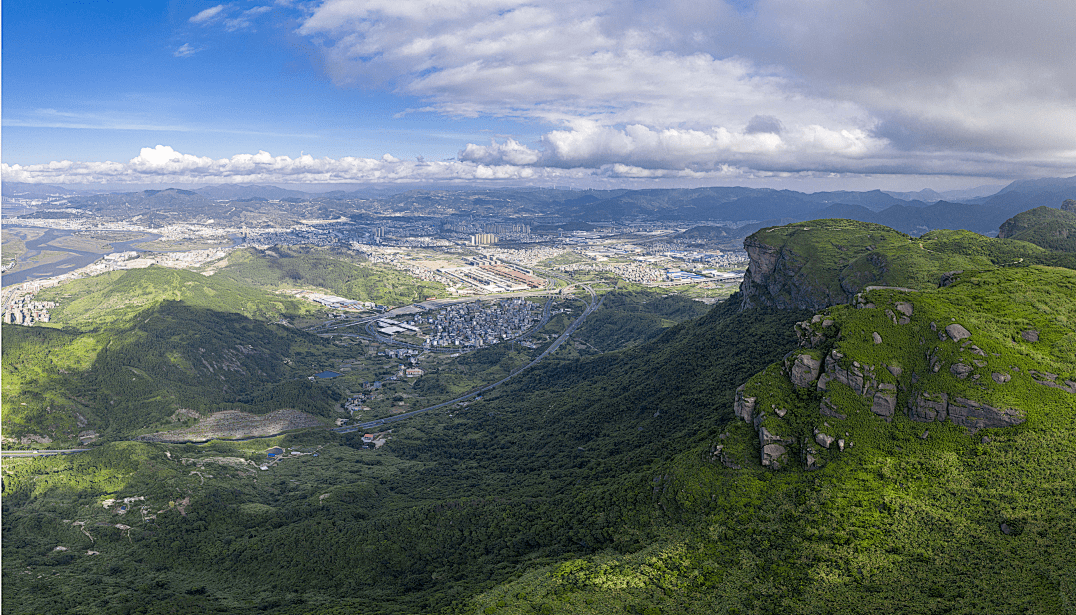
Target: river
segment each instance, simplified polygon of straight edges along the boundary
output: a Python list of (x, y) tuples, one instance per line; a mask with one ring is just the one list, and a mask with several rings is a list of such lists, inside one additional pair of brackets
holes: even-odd
[[(19, 257), (20, 262), (45, 252), (63, 252), (69, 255), (58, 261), (46, 263), (20, 271), (2, 273), (2, 286), (6, 287), (31, 280), (48, 278), (84, 267), (102, 258), (105, 253), (76, 250), (71, 248), (48, 245), (52, 241), (84, 231), (64, 229), (47, 229), (39, 238), (24, 241), (27, 252)], [(126, 241), (109, 242), (113, 249), (106, 253), (127, 251), (132, 249), (132, 244), (159, 239), (160, 235), (152, 233), (143, 233), (140, 237)], [(5, 225), (5, 230), (40, 230), (40, 227), (27, 227)]]
[[(110, 241), (111, 249), (105, 253), (76, 250), (71, 248), (48, 245), (52, 241), (84, 231), (64, 229), (47, 229), (39, 238), (25, 241), (27, 252), (19, 257), (20, 263), (43, 252), (62, 252), (67, 253), (66, 257), (58, 261), (46, 263), (20, 271), (3, 273), (1, 286), (5, 288), (30, 280), (45, 279), (84, 267), (100, 259), (107, 253), (131, 251), (142, 251), (132, 245), (161, 239), (161, 235), (148, 232), (141, 232), (141, 236), (127, 241)], [(41, 227), (27, 227), (4, 224), (5, 230), (41, 230)], [(232, 235), (233, 246), (242, 243), (242, 238)], [(106, 232), (110, 229), (98, 229)], [(116, 232), (132, 232), (124, 230)]]

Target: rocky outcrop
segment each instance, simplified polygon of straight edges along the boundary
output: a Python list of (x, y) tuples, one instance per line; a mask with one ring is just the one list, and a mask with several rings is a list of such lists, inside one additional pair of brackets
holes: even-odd
[(966, 328), (959, 324), (955, 323), (945, 326), (945, 331), (948, 335), (951, 338), (955, 341), (959, 341), (971, 337), (971, 333)]
[(895, 412), (897, 400), (896, 397), (896, 386), (888, 383), (882, 383), (878, 385), (879, 389), (874, 395), (872, 399), (871, 412), (890, 421)]
[(770, 433), (765, 426), (759, 426), (758, 430), (761, 452), (761, 463), (764, 467), (768, 467), (774, 469), (779, 469), (788, 464), (788, 446), (793, 442), (781, 436)]
[(988, 404), (961, 397), (950, 398), (946, 393), (919, 392), (908, 401), (908, 416), (913, 420), (923, 422), (943, 421), (947, 419), (953, 423), (964, 427), (973, 433), (981, 429), (1010, 427), (1026, 421), (1026, 414), (1021, 410), (1013, 408), (999, 409)]
[(822, 362), (810, 354), (800, 353), (795, 355), (786, 361), (787, 371), (790, 380), (796, 387), (803, 388), (814, 385), (819, 378)]
[(742, 385), (736, 389), (736, 393), (734, 401), (734, 411), (736, 416), (748, 423), (752, 423), (754, 412), (757, 397), (745, 397), (745, 389), (746, 385)]
[(854, 294), (843, 289), (830, 289), (804, 272), (805, 259), (796, 254), (789, 245), (776, 246), (765, 244), (752, 235), (743, 242), (750, 261), (740, 289), (743, 295), (741, 309), (768, 306), (784, 309), (799, 309), (820, 310), (828, 306), (848, 302)]

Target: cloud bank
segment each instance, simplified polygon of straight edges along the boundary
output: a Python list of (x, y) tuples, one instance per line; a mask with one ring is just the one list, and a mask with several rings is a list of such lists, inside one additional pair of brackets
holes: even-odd
[[(731, 179), (812, 174), (1018, 178), (1076, 174), (1076, 64), (1071, 59), (1069, 24), (1076, 23), (1076, 4), (1068, 0), (1040, 0), (1033, 4), (955, 0), (924, 2), (917, 0), (670, 0), (661, 3), (623, 0), (324, 0), (240, 9), (234, 4), (215, 5), (189, 17), (190, 24), (223, 32), (252, 28), (254, 18), (284, 24), (321, 56), (323, 69), (337, 86), (385, 90), (422, 101), (412, 112), (450, 117), (514, 119), (540, 137), (502, 136), (487, 143), (460, 143), (457, 159), (438, 162), (346, 157), (340, 159), (242, 154), (218, 160), (176, 152), (167, 146), (147, 149), (127, 163), (62, 161), (41, 165), (2, 165), (4, 178), (51, 182), (112, 181), (392, 181), (575, 178)], [(183, 58), (199, 50), (186, 43), (173, 54)]]
[(761, 0), (751, 3), (679, 0), (657, 4), (620, 0), (581, 3), (556, 0), (325, 1), (304, 19), (298, 31), (320, 45), (328, 72), (339, 85), (385, 84), (430, 102), (424, 111), (467, 117), (497, 116), (544, 122), (556, 127), (527, 149), (512, 139), (498, 145), (468, 144), (459, 159), (494, 164), (535, 164), (563, 167), (627, 164), (652, 169), (703, 171), (731, 164), (758, 170), (911, 173), (994, 174), (1066, 172), (1076, 163), (1076, 67), (1066, 44), (1068, 24), (1076, 23), (1076, 4), (1065, 0), (1046, 0), (1033, 6), (965, 0), (925, 3), (918, 0)]

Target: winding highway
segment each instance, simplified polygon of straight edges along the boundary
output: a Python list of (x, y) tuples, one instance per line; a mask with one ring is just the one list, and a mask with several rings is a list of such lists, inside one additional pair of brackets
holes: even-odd
[(28, 450), (6, 451), (0, 452), (0, 457), (27, 457), (48, 456), (62, 454), (70, 454), (88, 451), (88, 448), (83, 448), (79, 449), (45, 450)]
[[(476, 389), (456, 398), (431, 406), (390, 417), (353, 425), (334, 428), (331, 430), (338, 433), (348, 433), (357, 431), (371, 429), (410, 418), (433, 410), (450, 406), (475, 397), (504, 383), (537, 364), (558, 349), (592, 312), (599, 308), (602, 302), (597, 300), (596, 294), (588, 284), (580, 285), (587, 290), (590, 295), (590, 299), (584, 312), (544, 351), (529, 363), (516, 369), (503, 379)], [(548, 323), (549, 307), (549, 302), (547, 302), (543, 320)]]

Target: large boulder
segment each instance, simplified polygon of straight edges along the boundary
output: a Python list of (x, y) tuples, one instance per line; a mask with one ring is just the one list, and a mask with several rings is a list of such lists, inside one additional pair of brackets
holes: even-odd
[(894, 414), (896, 406), (896, 388), (893, 384), (883, 383), (879, 385), (879, 389), (874, 395), (872, 402), (871, 411), (875, 414), (889, 420)]
[(748, 423), (752, 423), (757, 397), (745, 397), (745, 384), (737, 388), (734, 403), (734, 411), (736, 416)]
[(761, 452), (761, 463), (764, 467), (768, 467), (774, 469), (779, 469), (788, 463), (788, 451), (787, 446), (790, 441), (778, 435), (772, 433), (764, 426), (760, 426), (758, 430)]
[(791, 382), (796, 386), (802, 388), (808, 387), (815, 384), (819, 377), (822, 365), (822, 361), (806, 353), (801, 353), (794, 356), (790, 362), (788, 371)]
[(959, 341), (971, 337), (971, 333), (966, 328), (961, 325), (956, 323), (953, 323), (945, 327), (945, 332), (955, 341)]

